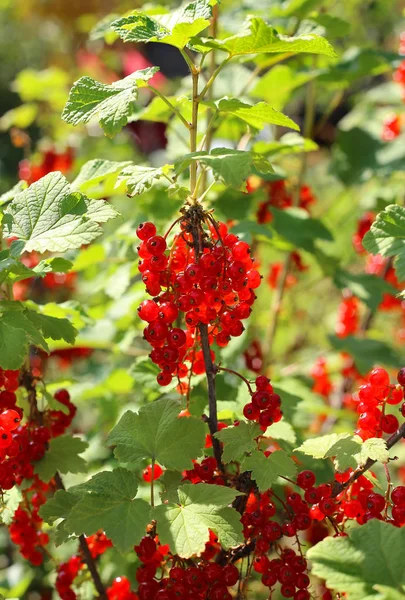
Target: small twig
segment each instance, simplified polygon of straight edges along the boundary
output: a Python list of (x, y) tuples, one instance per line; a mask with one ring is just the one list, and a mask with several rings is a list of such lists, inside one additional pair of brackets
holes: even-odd
[[(95, 562), (90, 552), (85, 536), (81, 535), (79, 538), (79, 543), (83, 556), (85, 562), (88, 568), (93, 580), (96, 589), (98, 593), (101, 600), (108, 600), (106, 591), (102, 582)], [(57, 489), (65, 490), (65, 487), (59, 472), (55, 473), (54, 478), (56, 485)]]
[[(362, 475), (367, 471), (377, 462), (376, 460), (368, 459), (364, 465), (354, 472), (351, 476), (347, 481), (342, 483), (336, 481), (333, 486), (332, 497), (336, 497), (340, 494), (353, 483)], [(401, 426), (386, 442), (387, 448), (390, 449), (399, 441), (405, 437), (405, 421)]]
[(187, 129), (191, 130), (191, 126), (190, 124), (183, 116), (177, 107), (176, 107), (169, 101), (167, 97), (158, 90), (149, 84), (147, 84), (147, 87), (161, 99), (183, 123)]
[(253, 392), (252, 388), (248, 380), (244, 376), (237, 372), (231, 369), (225, 368), (217, 365), (216, 370), (218, 371), (227, 372), (234, 375), (238, 377), (244, 381), (248, 388), (250, 393), (252, 394)]

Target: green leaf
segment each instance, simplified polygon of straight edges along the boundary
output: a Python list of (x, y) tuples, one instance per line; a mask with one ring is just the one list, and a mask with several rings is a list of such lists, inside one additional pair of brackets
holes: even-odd
[(133, 462), (145, 458), (156, 461), (170, 469), (179, 470), (191, 468), (193, 459), (201, 455), (205, 439), (206, 427), (202, 420), (194, 417), (178, 417), (182, 407), (181, 403), (173, 399), (162, 398), (140, 409), (138, 413), (127, 411), (108, 436), (108, 444), (117, 446), (114, 453), (121, 462)]
[(164, 504), (153, 509), (152, 516), (157, 522), (157, 530), (161, 544), (168, 544), (172, 553), (184, 558), (188, 558), (203, 551), (206, 543), (209, 539), (209, 528), (217, 535), (222, 546), (227, 549), (237, 546), (243, 542), (242, 527), (239, 515), (235, 509), (227, 507), (239, 493), (223, 486), (201, 483), (196, 485), (190, 484), (185, 484), (178, 489), (178, 503)]
[[(301, 446), (297, 447), (294, 451), (298, 451), (317, 459), (322, 459), (336, 455), (330, 452), (340, 442), (346, 440), (350, 440), (354, 437), (348, 433), (339, 434), (333, 433), (332, 434), (311, 438), (305, 441)], [(357, 442), (357, 450), (359, 449), (359, 445)]]
[(315, 8), (320, 4), (320, 0), (287, 0), (280, 6), (276, 5), (273, 7), (271, 12), (272, 16), (283, 17), (294, 17), (299, 19), (303, 19), (308, 13), (310, 11)]
[(352, 274), (339, 268), (334, 275), (334, 284), (340, 289), (348, 288), (351, 292), (361, 300), (374, 312), (383, 300), (384, 294), (396, 295), (397, 290), (382, 278), (375, 275), (367, 274)]
[(159, 479), (159, 484), (163, 485), (163, 490), (161, 494), (162, 502), (178, 503), (178, 490), (182, 483), (183, 477), (181, 471), (165, 470), (163, 474)]
[(89, 161), (83, 165), (78, 175), (72, 184), (72, 188), (87, 194), (94, 198), (104, 198), (120, 191), (117, 183), (118, 175), (127, 167), (131, 164), (130, 161), (122, 162), (111, 161), (102, 159), (96, 159)]
[(297, 208), (290, 208), (285, 210), (281, 210), (271, 207), (271, 211), (273, 216), (272, 226), (278, 234), (297, 248), (301, 248), (309, 252), (315, 253), (315, 247), (314, 243), (318, 240), (332, 241), (333, 237), (331, 233), (320, 220), (311, 218), (305, 210)]
[(294, 429), (291, 424), (284, 420), (273, 423), (266, 433), (266, 436), (270, 438), (275, 440), (284, 441), (292, 445), (296, 444), (296, 434)]
[(209, 26), (213, 3), (209, 0), (195, 0), (167, 14), (154, 15), (153, 17), (137, 12), (129, 16), (117, 20), (112, 23), (111, 27), (119, 36), (125, 42), (134, 42), (138, 43), (157, 42), (168, 44), (181, 49), (185, 47), (191, 39)]
[(278, 450), (266, 457), (264, 453), (256, 449), (252, 454), (243, 461), (243, 470), (252, 471), (252, 476), (261, 492), (268, 490), (277, 480), (279, 476), (294, 477), (296, 473), (296, 466), (293, 460), (282, 450)]
[(272, 27), (266, 23), (263, 19), (255, 17), (249, 17), (242, 32), (238, 34), (223, 40), (209, 40), (196, 41), (202, 48), (204, 44), (207, 49), (213, 48), (225, 51), (232, 57), (240, 55), (272, 53), (283, 53), (296, 54), (300, 53), (323, 54), (333, 58), (337, 56), (332, 47), (326, 39), (315, 34), (310, 34), (293, 37), (284, 36), (280, 34)]
[(141, 499), (135, 499), (138, 489), (138, 480), (135, 474), (123, 468), (118, 468), (112, 471), (98, 473), (86, 483), (70, 489), (75, 495), (80, 492), (80, 498), (70, 512), (65, 524), (66, 530), (77, 535), (85, 534), (90, 535), (102, 528), (120, 552), (128, 552), (142, 538), (149, 522), (149, 504)]
[(222, 460), (226, 463), (239, 460), (245, 453), (253, 451), (258, 446), (254, 439), (260, 435), (261, 435), (260, 427), (255, 423), (241, 421), (238, 426), (231, 426), (223, 429), (215, 434), (215, 437), (219, 439), (224, 445)]
[(324, 28), (328, 38), (334, 37), (338, 38), (346, 36), (350, 32), (351, 28), (351, 24), (349, 22), (331, 14), (318, 12), (310, 13), (310, 19)]
[(74, 505), (78, 502), (78, 496), (64, 490), (58, 490), (45, 504), (41, 506), (39, 513), (42, 519), (47, 523), (51, 525), (56, 521), (61, 518), (65, 519), (69, 514)]
[(386, 444), (385, 440), (381, 438), (370, 438), (362, 443), (360, 452), (358, 458), (359, 464), (364, 464), (369, 458), (383, 463), (387, 463), (389, 458), (389, 451)]
[(239, 189), (243, 185), (244, 190), (246, 186), (244, 183), (255, 168), (262, 173), (272, 172), (272, 168), (269, 162), (259, 155), (251, 152), (224, 148), (215, 148), (208, 153), (203, 151), (187, 154), (175, 162), (175, 170), (180, 173), (189, 166), (192, 161), (198, 161), (208, 166), (212, 169), (215, 178), (222, 180), (226, 184)]
[(300, 135), (294, 132), (288, 132), (281, 137), (278, 141), (264, 142), (266, 141), (257, 141), (253, 146), (253, 150), (258, 153), (270, 157), (287, 154), (293, 154), (318, 150), (318, 145), (311, 139), (301, 137)]
[(11, 525), (14, 518), (14, 514), (16, 510), (19, 506), (23, 499), (21, 491), (15, 484), (10, 490), (4, 491), (1, 501), (0, 508), (0, 521), (6, 525)]
[(50, 351), (45, 338), (58, 340), (63, 339), (68, 343), (74, 343), (77, 331), (68, 320), (44, 315), (28, 308), (22, 302), (0, 302), (0, 366), (5, 369), (18, 369), (23, 363), (30, 344), (37, 346), (46, 352)]
[(69, 184), (65, 177), (59, 172), (52, 172), (33, 184), (26, 190), (17, 195), (5, 211), (4, 223), (7, 237), (15, 237), (24, 242), (23, 250), (29, 252), (35, 250), (42, 253), (47, 251), (56, 252), (63, 252), (72, 248), (77, 248), (84, 244), (88, 244), (102, 233), (99, 223), (103, 223), (118, 215), (115, 209), (104, 201), (91, 200), (79, 192), (72, 192)]
[(8, 191), (0, 195), (0, 206), (7, 204), (12, 201), (15, 197), (17, 195), (28, 187), (28, 184), (24, 181), (19, 181), (15, 186)]
[(49, 448), (42, 459), (35, 464), (35, 472), (43, 481), (47, 482), (55, 475), (56, 471), (63, 473), (78, 473), (87, 471), (87, 462), (79, 455), (87, 449), (88, 444), (79, 438), (68, 435), (64, 435), (53, 439), (49, 443)]
[(315, 77), (315, 73), (301, 73), (296, 71), (287, 65), (276, 65), (266, 73), (263, 77), (259, 78), (251, 93), (252, 96), (266, 101), (277, 110), (281, 110), (289, 101), (294, 90), (303, 85)]
[(349, 537), (327, 537), (308, 551), (307, 556), (312, 564), (312, 572), (317, 576), (326, 581), (327, 587), (337, 592), (345, 593), (350, 600), (363, 600), (377, 598), (374, 587), (383, 585), (396, 590), (405, 583), (405, 571), (403, 567), (403, 556), (405, 552), (405, 530), (373, 518), (362, 526), (351, 530)]
[(0, 366), (4, 369), (9, 369), (14, 370), (19, 368), (24, 362), (27, 355), (29, 340), (27, 335), (24, 329), (17, 328), (0, 321)]
[(78, 332), (68, 319), (54, 317), (27, 310), (25, 313), (28, 319), (32, 322), (34, 326), (40, 330), (45, 338), (55, 340), (63, 340), (69, 344), (74, 344)]
[(339, 352), (348, 352), (354, 359), (357, 369), (364, 375), (377, 364), (381, 364), (396, 368), (400, 368), (402, 364), (401, 358), (396, 350), (391, 346), (385, 342), (374, 339), (365, 339), (352, 336), (348, 336), (344, 338), (339, 338), (333, 335), (329, 335), (328, 338), (333, 348)]
[(119, 181), (125, 184), (127, 194), (132, 197), (132, 196), (139, 195), (150, 189), (155, 182), (168, 174), (172, 166), (168, 165), (156, 168), (152, 167), (135, 165), (136, 166), (130, 166), (124, 169), (119, 178)]
[(371, 438), (363, 443), (360, 437), (346, 433), (338, 434), (334, 433), (306, 440), (302, 445), (295, 449), (296, 452), (301, 452), (316, 459), (320, 459), (333, 458), (336, 470), (342, 472), (349, 468), (356, 469), (359, 465), (363, 465), (370, 458), (377, 461), (387, 463), (389, 454), (385, 441), (380, 438)]
[(128, 123), (128, 119), (134, 109), (133, 105), (138, 96), (138, 88), (145, 85), (159, 69), (158, 67), (150, 67), (133, 73), (129, 76), (110, 85), (101, 83), (87, 76), (80, 78), (73, 86), (70, 92), (68, 100), (62, 114), (62, 119), (68, 123), (74, 125), (81, 123), (88, 123), (92, 118), (97, 117), (103, 130), (107, 136), (112, 137), (117, 133)]
[(299, 126), (288, 117), (265, 102), (260, 102), (254, 105), (250, 105), (235, 98), (230, 99), (222, 99), (218, 101), (217, 106), (219, 111), (229, 114), (242, 120), (255, 129), (261, 130), (267, 123), (290, 128), (295, 130), (299, 130)]
[(273, 236), (273, 232), (267, 224), (263, 224), (259, 223), (255, 220), (240, 220), (236, 225), (232, 227), (232, 232), (239, 236), (241, 240), (247, 241), (250, 245), (255, 237), (257, 240), (265, 239), (271, 239)]
[(372, 254), (380, 254), (385, 257), (395, 257), (394, 262), (397, 276), (399, 281), (405, 281), (405, 208), (398, 205), (389, 205), (383, 211), (378, 214), (376, 219), (369, 230), (364, 237), (362, 242), (365, 249)]

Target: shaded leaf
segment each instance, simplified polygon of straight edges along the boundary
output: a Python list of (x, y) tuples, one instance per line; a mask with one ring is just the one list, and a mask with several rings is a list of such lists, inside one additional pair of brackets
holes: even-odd
[(252, 476), (261, 492), (268, 490), (277, 480), (279, 476), (294, 477), (296, 473), (296, 466), (293, 460), (282, 450), (278, 450), (266, 457), (264, 453), (256, 449), (252, 454), (243, 461), (243, 470), (252, 471)]
[(172, 553), (177, 554), (181, 557), (188, 558), (203, 551), (206, 543), (209, 539), (209, 529), (217, 535), (222, 546), (227, 549), (237, 546), (243, 542), (242, 529), (239, 513), (234, 509), (227, 507), (239, 493), (226, 487), (202, 483), (195, 485), (186, 483), (178, 489), (178, 502), (160, 505), (152, 510), (152, 517), (157, 520), (157, 530), (161, 544), (168, 544)]
[(325, 580), (327, 587), (338, 592), (345, 592), (350, 600), (365, 600), (365, 598), (377, 598), (375, 586), (384, 586), (398, 590), (399, 586), (405, 584), (405, 571), (403, 567), (403, 555), (405, 551), (405, 532), (403, 528), (398, 528), (377, 519), (372, 519), (362, 526), (352, 529), (348, 537), (328, 537), (310, 549), (307, 555), (312, 564), (312, 570), (315, 575)]
[(170, 469), (180, 470), (192, 467), (192, 460), (199, 456), (202, 452), (205, 440), (206, 427), (202, 420), (194, 417), (179, 418), (179, 414), (182, 409), (181, 403), (173, 399), (162, 398), (140, 409), (138, 413), (127, 411), (108, 436), (108, 444), (116, 446), (115, 455), (122, 462), (132, 462), (145, 458), (156, 461)]

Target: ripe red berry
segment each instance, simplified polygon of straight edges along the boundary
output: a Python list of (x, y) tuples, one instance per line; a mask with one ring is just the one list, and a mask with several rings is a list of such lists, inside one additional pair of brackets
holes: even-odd
[(163, 473), (163, 469), (158, 464), (154, 464), (153, 467), (150, 465), (145, 469), (143, 471), (142, 476), (144, 481), (148, 483), (152, 482), (152, 469), (153, 471), (153, 479), (156, 480), (160, 478)]
[(400, 369), (397, 375), (397, 380), (400, 385), (404, 387), (405, 387), (405, 367), (404, 367)]
[(232, 564), (227, 564), (223, 569), (223, 580), (226, 586), (233, 586), (236, 584), (239, 579), (239, 571), (236, 566)]
[(312, 488), (315, 484), (316, 480), (316, 476), (315, 475), (312, 471), (308, 470), (305, 470), (298, 474), (297, 479), (297, 485), (303, 489), (308, 490), (306, 489)]
[(381, 423), (381, 428), (384, 433), (392, 434), (393, 433), (397, 430), (399, 426), (399, 422), (397, 418), (393, 415), (389, 414), (382, 416)]
[(153, 223), (149, 222), (144, 222), (139, 224), (137, 228), (136, 233), (139, 239), (143, 241), (148, 240), (148, 239), (156, 234), (156, 227)]
[(373, 387), (379, 387), (388, 386), (390, 382), (389, 376), (386, 370), (382, 368), (378, 367), (373, 369), (369, 375), (369, 379), (370, 383)]
[(20, 415), (17, 411), (11, 409), (7, 409), (7, 410), (0, 414), (0, 427), (1, 427), (8, 431), (13, 431), (18, 428), (19, 424), (21, 420)]
[(159, 308), (157, 304), (152, 300), (144, 300), (138, 308), (138, 314), (141, 319), (145, 321), (150, 323), (154, 321), (158, 318), (159, 312)]
[(399, 505), (405, 505), (405, 486), (397, 486), (392, 490), (391, 495), (391, 499), (394, 504)]

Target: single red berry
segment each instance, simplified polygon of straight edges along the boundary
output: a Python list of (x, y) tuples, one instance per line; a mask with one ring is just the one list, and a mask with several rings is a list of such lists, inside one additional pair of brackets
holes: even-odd
[(154, 224), (150, 222), (144, 222), (139, 224), (137, 228), (136, 233), (139, 239), (143, 241), (148, 240), (148, 239), (156, 234), (156, 228)]
[(405, 486), (397, 486), (392, 490), (391, 495), (391, 499), (394, 504), (399, 505), (405, 505)]
[(399, 422), (396, 416), (395, 416), (391, 414), (387, 414), (382, 417), (381, 422), (381, 428), (384, 433), (392, 434), (393, 433), (397, 430), (399, 426)]
[(405, 367), (404, 367), (400, 369), (397, 375), (397, 380), (400, 385), (404, 387), (405, 387)]
[(316, 480), (316, 476), (315, 475), (312, 471), (308, 470), (303, 470), (305, 471), (300, 472), (297, 477), (297, 485), (303, 489), (308, 490), (306, 489), (312, 488), (315, 484)]
[(144, 481), (148, 483), (152, 482), (152, 469), (153, 471), (153, 479), (156, 480), (160, 478), (163, 473), (163, 469), (157, 464), (152, 465), (154, 466), (150, 465), (145, 469), (143, 471), (142, 476)]
[(373, 387), (381, 387), (388, 386), (390, 382), (389, 375), (385, 369), (378, 367), (373, 369), (369, 375), (369, 381)]

